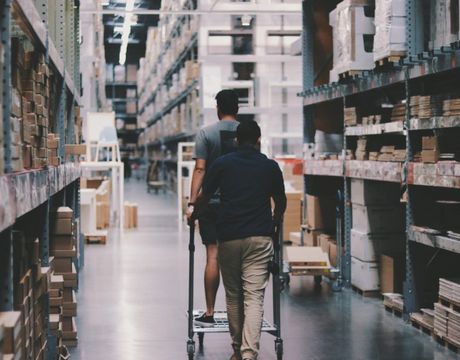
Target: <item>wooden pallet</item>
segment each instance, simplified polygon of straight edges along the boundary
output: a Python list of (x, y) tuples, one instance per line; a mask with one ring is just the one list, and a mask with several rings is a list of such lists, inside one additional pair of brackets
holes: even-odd
[(399, 309), (386, 305), (384, 305), (386, 311), (393, 314), (394, 315), (400, 318), (402, 318), (403, 312)]
[(92, 235), (85, 235), (85, 242), (88, 244), (100, 244), (105, 245), (107, 241), (107, 234), (96, 234)]
[(423, 319), (421, 314), (419, 313), (415, 313), (411, 315), (410, 319), (412, 326), (420, 330), (426, 334), (430, 336), (434, 336), (434, 331), (433, 327), (426, 323)]
[(339, 80), (342, 80), (354, 78), (354, 77), (362, 75), (366, 70), (350, 70), (343, 73), (339, 74)]
[(403, 52), (397, 53), (399, 52), (394, 52), (396, 53), (391, 53), (391, 54), (376, 61), (375, 62), (376, 67), (381, 67), (390, 65), (391, 66), (400, 62), (401, 59), (405, 57), (406, 54)]
[(460, 304), (441, 296), (439, 296), (439, 303), (443, 304), (442, 305), (447, 307), (455, 311), (460, 313)]
[(447, 337), (441, 336), (435, 333), (433, 336), (433, 337), (440, 345), (444, 346), (450, 350), (457, 354), (460, 354), (460, 344), (458, 344)]
[(364, 297), (381, 298), (381, 294), (379, 290), (362, 290), (357, 287), (353, 285), (352, 284), (352, 288), (355, 292)]

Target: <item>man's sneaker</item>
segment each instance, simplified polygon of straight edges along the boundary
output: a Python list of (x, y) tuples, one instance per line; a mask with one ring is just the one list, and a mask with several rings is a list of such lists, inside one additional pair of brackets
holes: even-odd
[(194, 319), (194, 322), (198, 325), (204, 327), (211, 327), (215, 325), (214, 317), (212, 315), (210, 316), (206, 315), (206, 313), (204, 313), (204, 314)]

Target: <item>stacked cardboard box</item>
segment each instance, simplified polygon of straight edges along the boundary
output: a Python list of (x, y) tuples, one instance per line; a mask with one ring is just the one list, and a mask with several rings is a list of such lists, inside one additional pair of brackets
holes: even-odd
[(374, 18), (368, 16), (369, 12), (365, 8), (369, 6), (369, 2), (364, 0), (359, 2), (352, 0), (344, 0), (338, 4), (336, 8), (330, 13), (329, 22), (333, 31), (333, 68), (330, 74), (331, 82), (338, 80), (338, 75), (346, 72), (353, 71), (369, 70), (374, 68), (374, 64), (373, 53), (366, 51), (368, 46), (367, 39), (372, 38), (375, 32)]
[(357, 111), (355, 107), (351, 107), (349, 108), (344, 108), (344, 120), (345, 126), (355, 126), (359, 123), (358, 118)]
[(357, 142), (357, 148), (355, 154), (356, 161), (357, 160), (361, 160), (359, 161), (368, 160), (369, 156), (368, 152), (367, 151), (367, 139), (365, 138), (359, 138)]
[(60, 139), (56, 134), (50, 133), (49, 133), (47, 137), (48, 157), (48, 161), (49, 165), (54, 166), (59, 166), (60, 164), (60, 159), (58, 155), (58, 152), (60, 144)]
[(8, 355), (11, 359), (21, 359), (26, 358), (23, 352), (22, 336), (21, 335), (24, 329), (21, 323), (21, 313), (17, 311), (13, 311), (9, 312), (0, 312), (0, 325), (3, 329), (3, 346), (2, 351), (6, 359)]
[(124, 205), (124, 228), (127, 229), (137, 228), (138, 224), (138, 205), (134, 203), (125, 202)]
[(325, 233), (332, 232), (335, 227), (335, 222), (336, 218), (335, 213), (335, 200), (329, 197), (321, 196), (306, 195), (306, 204), (307, 208), (306, 219), (306, 226), (304, 227), (304, 244), (307, 246), (320, 246), (319, 236)]
[(443, 339), (448, 341), (458, 347), (460, 347), (460, 331), (459, 327), (460, 319), (460, 313), (458, 309), (460, 305), (460, 279), (452, 279), (440, 278), (439, 283), (439, 302), (434, 304), (435, 309), (434, 328), (435, 334)]
[(323, 251), (324, 252), (329, 255), (329, 260), (332, 266), (336, 267), (337, 265), (337, 256), (338, 254), (337, 243), (334, 237), (333, 236), (328, 234), (323, 233), (318, 236), (318, 245), (316, 246), (320, 246)]
[(284, 216), (283, 233), (283, 240), (289, 240), (289, 236), (290, 232), (299, 232), (301, 225), (301, 206), (302, 192), (286, 192), (287, 202), (287, 206), (286, 211)]
[(394, 56), (401, 57), (405, 55), (406, 51), (406, 28), (405, 24), (406, 20), (405, 2), (402, 0), (377, 0), (375, 3), (375, 22), (376, 28), (374, 42), (374, 61), (375, 61)]
[[(386, 183), (356, 179), (352, 179), (351, 186), (352, 214), (351, 246), (352, 264), (352, 284), (363, 291), (372, 291), (379, 290), (381, 284), (379, 263), (382, 255), (400, 254), (404, 248), (404, 235), (403, 210), (399, 201), (399, 184)], [(393, 263), (387, 262), (381, 272), (385, 278), (385, 292), (395, 292), (389, 291), (390, 283), (394, 283), (392, 288), (399, 288), (399, 284), (395, 285), (395, 281), (399, 281), (401, 277), (395, 277), (390, 274), (399, 268), (399, 257), (393, 256)]]
[(430, 15), (431, 15), (430, 22), (431, 20), (430, 28), (431, 34), (430, 49), (439, 49), (444, 46), (447, 47), (452, 43), (460, 39), (459, 25), (459, 8), (457, 0), (433, 0), (430, 4), (431, 8)]
[(440, 155), (438, 140), (438, 136), (424, 136), (422, 139), (422, 154), (421, 152), (422, 161), (426, 163), (434, 163), (438, 162)]
[(108, 180), (103, 180), (102, 182), (95, 184), (97, 185), (96, 196), (96, 229), (107, 229), (110, 225), (110, 194), (111, 196), (110, 181)]
[[(73, 259), (77, 256), (73, 217), (73, 210), (67, 207), (59, 207), (55, 214), (54, 228), (50, 249), (51, 253), (54, 255), (53, 266), (54, 274), (63, 276), (63, 286), (61, 295), (55, 291), (53, 295), (57, 295), (56, 299), (62, 298), (61, 315), (62, 343), (67, 346), (76, 346), (78, 342), (77, 331), (74, 318), (77, 316), (77, 305), (74, 291), (77, 289), (77, 275)], [(56, 302), (59, 308), (59, 299)], [(55, 314), (60, 309), (56, 309)]]
[(21, 316), (20, 321), (23, 328), (21, 335), (22, 352), (27, 359), (44, 359), (47, 345), (47, 331), (46, 316), (48, 312), (47, 305), (47, 298), (49, 289), (50, 273), (50, 267), (41, 267), (40, 256), (40, 244), (38, 239), (33, 241), (22, 233), (18, 231), (13, 232), (15, 248), (15, 256), (18, 259), (14, 274), (14, 306), (15, 310), (20, 312)]

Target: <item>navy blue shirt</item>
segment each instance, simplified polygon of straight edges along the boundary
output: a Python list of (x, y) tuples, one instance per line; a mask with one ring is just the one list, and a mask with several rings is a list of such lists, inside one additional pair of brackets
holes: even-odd
[(210, 196), (220, 189), (221, 203), (218, 215), (217, 223), (218, 241), (226, 241), (254, 236), (273, 236), (274, 224), (271, 206), (271, 197), (285, 196), (284, 183), (282, 173), (277, 163), (269, 159), (252, 146), (240, 146), (237, 151), (220, 157), (214, 162), (207, 173), (202, 189), (204, 196)]

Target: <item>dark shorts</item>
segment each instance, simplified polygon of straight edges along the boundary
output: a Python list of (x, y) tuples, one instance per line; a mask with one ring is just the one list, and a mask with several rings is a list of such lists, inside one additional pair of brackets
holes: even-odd
[(217, 244), (217, 227), (216, 225), (219, 206), (218, 204), (209, 204), (203, 211), (200, 215), (198, 220), (199, 224), (199, 230), (201, 238), (204, 245), (210, 245)]

